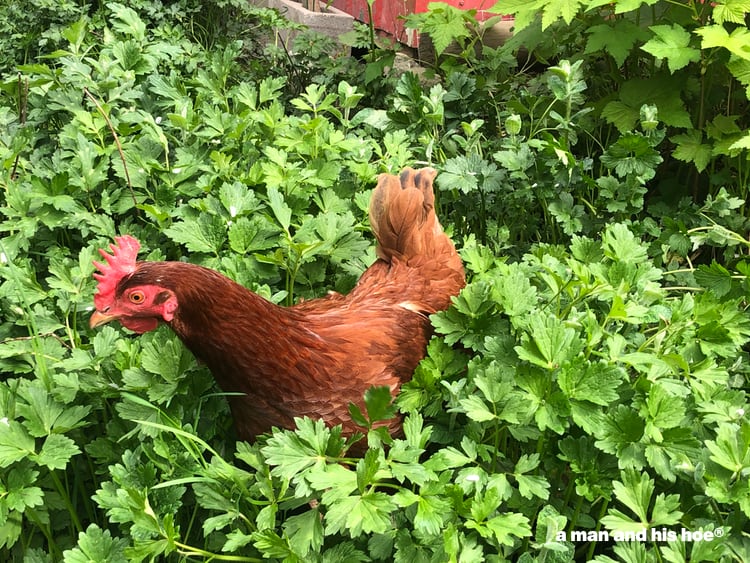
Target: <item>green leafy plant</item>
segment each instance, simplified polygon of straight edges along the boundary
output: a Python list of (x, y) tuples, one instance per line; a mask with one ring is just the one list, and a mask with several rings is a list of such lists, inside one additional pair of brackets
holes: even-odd
[[(514, 15), (516, 36), (511, 45), (523, 45), (545, 57), (571, 56), (570, 47), (580, 52), (597, 78), (593, 85), (601, 116), (621, 132), (633, 129), (643, 104), (655, 104), (660, 118), (669, 128), (670, 151), (674, 160), (689, 164), (684, 166), (675, 165), (675, 173), (681, 183), (664, 183), (663, 190), (697, 198), (706, 193), (714, 194), (729, 181), (734, 185), (738, 196), (746, 198), (747, 175), (746, 124), (743, 119), (748, 102), (748, 55), (743, 46), (748, 37), (745, 25), (748, 9), (746, 3), (733, 1), (713, 3), (699, 1), (673, 2), (613, 2), (605, 5), (597, 2), (578, 2), (572, 5), (541, 0), (536, 2), (516, 3), (498, 2), (491, 10)], [(551, 49), (553, 39), (562, 49), (555, 54)], [(580, 34), (580, 41), (567, 41), (571, 34)], [(738, 181), (727, 180), (734, 175)]]
[[(743, 182), (742, 113), (717, 111), (713, 99), (741, 109), (742, 29), (731, 20), (745, 13), (741, 3), (687, 4), (699, 19), (674, 18), (686, 8), (652, 3), (640, 16), (628, 5), (503, 4), (519, 18), (514, 42), (499, 50), (482, 47), (468, 15), (438, 5), (416, 23), (461, 47), (435, 64), (436, 82), (405, 73), (391, 82), (385, 48), (352, 77), (353, 61), (322, 63), (323, 47), (289, 64), (305, 70), (287, 77), (274, 49), (200, 23), (204, 10), (239, 9), (235, 4), (150, 3), (105, 4), (86, 14), (64, 4), (41, 20), (52, 24), (42, 38), (31, 31), (15, 70), (0, 81), (0, 559), (11, 561), (139, 561), (143, 560), (262, 561), (749, 561), (747, 530), (750, 515), (747, 345), (750, 335), (747, 308), (749, 266)], [(375, 255), (367, 223), (368, 193), (378, 173), (424, 162), (437, 166), (440, 219), (461, 248), (469, 282), (450, 309), (431, 317), (435, 330), (425, 358), (394, 403), (386, 389), (372, 389), (351, 413), (366, 430), (367, 452), (356, 458), (338, 430), (304, 418), (251, 444), (234, 441), (226, 402), (209, 375), (166, 328), (133, 339), (112, 326), (93, 332), (86, 328), (94, 290), (92, 261), (117, 232), (129, 232), (143, 241), (143, 259), (184, 259), (216, 269), (279, 304), (350, 289)], [(683, 103), (702, 98), (712, 146), (690, 154), (679, 135), (698, 135), (675, 120), (681, 104), (648, 95), (641, 67), (663, 79), (705, 67), (705, 89), (678, 88)], [(682, 170), (681, 154), (713, 174), (706, 197), (693, 200), (663, 188), (673, 170)], [(518, 67), (514, 50), (520, 43), (555, 61), (542, 73)], [(377, 424), (397, 411), (404, 417), (404, 434), (391, 437)], [(601, 61), (629, 70), (625, 79), (593, 71)], [(276, 13), (259, 12), (256, 33), (275, 21)]]

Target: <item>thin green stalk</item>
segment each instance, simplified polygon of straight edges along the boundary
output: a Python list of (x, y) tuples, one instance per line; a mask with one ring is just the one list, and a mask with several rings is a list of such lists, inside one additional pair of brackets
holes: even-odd
[(57, 491), (61, 498), (70, 515), (73, 525), (78, 533), (83, 532), (84, 530), (77, 513), (77, 511), (73, 505), (69, 494), (66, 487), (64, 487), (58, 475), (56, 470), (51, 470), (50, 475)]
[(57, 545), (47, 524), (43, 523), (33, 508), (27, 507), (24, 513), (42, 533), (45, 536), (50, 553), (53, 557), (53, 560), (60, 561), (62, 560), (62, 551), (58, 545)]
[[(606, 499), (602, 499), (602, 506), (598, 517), (596, 521), (596, 525), (595, 530), (597, 533), (601, 530), (602, 524), (601, 522), (603, 517), (605, 516), (609, 501)], [(596, 542), (591, 542), (588, 549), (586, 557), (586, 561), (590, 561), (593, 557), (594, 551), (596, 548)]]
[[(188, 557), (196, 556), (205, 558), (210, 561), (212, 560), (225, 561), (234, 561), (256, 563), (262, 563), (264, 559), (235, 555), (224, 555), (215, 553), (181, 543), (182, 542), (173, 541), (174, 545), (179, 548), (179, 553)], [(169, 538), (166, 538), (169, 542)]]

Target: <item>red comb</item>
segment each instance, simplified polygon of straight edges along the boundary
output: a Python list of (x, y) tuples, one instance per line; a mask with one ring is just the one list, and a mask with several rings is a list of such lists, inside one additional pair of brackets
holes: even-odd
[(98, 290), (94, 297), (94, 303), (97, 310), (104, 310), (113, 298), (118, 283), (123, 277), (134, 272), (136, 268), (136, 258), (141, 245), (133, 236), (125, 235), (120, 237), (115, 237), (115, 243), (110, 245), (113, 254), (109, 254), (103, 249), (99, 249), (99, 253), (106, 260), (106, 264), (94, 261), (94, 266), (102, 273), (94, 273), (93, 277), (98, 281)]

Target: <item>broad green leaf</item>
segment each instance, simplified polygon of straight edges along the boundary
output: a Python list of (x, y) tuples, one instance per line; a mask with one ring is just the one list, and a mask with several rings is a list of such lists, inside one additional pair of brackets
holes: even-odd
[(22, 514), (27, 508), (32, 508), (44, 504), (44, 494), (41, 488), (35, 485), (39, 476), (39, 472), (25, 467), (15, 467), (9, 471), (4, 479), (5, 483), (0, 481), (0, 514), (4, 518), (8, 511), (14, 511)]
[(619, 100), (614, 100), (605, 105), (602, 111), (602, 117), (608, 122), (614, 125), (621, 132), (628, 131), (634, 129), (639, 116), (639, 110)]
[(143, 41), (145, 37), (146, 26), (134, 10), (119, 3), (111, 2), (106, 5), (113, 13), (112, 24), (115, 30), (127, 36), (130, 36), (139, 41)]
[(711, 453), (711, 459), (723, 467), (733, 472), (739, 472), (746, 468), (750, 467), (750, 425), (746, 424), (740, 426), (736, 424), (729, 424), (725, 423), (720, 425), (717, 430), (717, 436), (715, 440), (708, 440), (704, 443)]
[(642, 451), (643, 447), (640, 443), (645, 428), (645, 424), (635, 411), (626, 405), (619, 405), (599, 420), (599, 424), (592, 429), (597, 437), (596, 446), (602, 450), (617, 457), (620, 467), (642, 467), (644, 460)]
[(434, 47), (437, 55), (441, 55), (452, 42), (469, 36), (469, 31), (466, 24), (466, 20), (462, 12), (455, 7), (442, 3), (432, 2), (428, 4), (428, 16), (422, 19), (420, 27), (422, 31), (428, 33), (433, 41)]
[(615, 4), (615, 13), (617, 14), (629, 12), (632, 12), (640, 8), (643, 4), (650, 6), (655, 4), (660, 0), (618, 0)]
[(26, 431), (19, 422), (2, 418), (0, 421), (0, 467), (6, 467), (24, 458), (35, 454), (35, 441)]
[(376, 387), (371, 387), (365, 391), (364, 398), (365, 405), (369, 421), (373, 423), (390, 419), (395, 416), (396, 410), (391, 393), (390, 388), (386, 386), (378, 386)]
[(291, 225), (292, 210), (285, 202), (283, 196), (276, 187), (269, 187), (267, 194), (270, 206), (276, 219), (284, 230), (288, 230)]
[(655, 527), (664, 526), (673, 526), (679, 523), (684, 513), (679, 510), (680, 504), (680, 497), (676, 494), (665, 495), (664, 493), (659, 493), (655, 498), (653, 507), (651, 513), (651, 526)]
[(664, 160), (650, 144), (647, 138), (639, 133), (625, 133), (615, 143), (608, 146), (601, 158), (601, 162), (609, 168), (614, 170), (621, 177), (625, 177), (630, 174), (634, 174), (646, 180), (653, 178), (656, 172), (656, 167)]
[(522, 514), (510, 512), (496, 516), (487, 521), (487, 528), (492, 531), (495, 539), (500, 545), (511, 546), (515, 544), (518, 539), (531, 536), (532, 532), (527, 518)]
[(515, 474), (516, 482), (517, 480), (519, 494), (524, 498), (531, 499), (535, 497), (546, 500), (549, 496), (550, 483), (543, 477), (534, 475), (529, 475)]
[(605, 407), (619, 398), (618, 388), (626, 376), (622, 368), (602, 362), (580, 364), (576, 362), (571, 362), (562, 369), (558, 377), (558, 384), (568, 398), (588, 401)]
[(573, 19), (577, 15), (579, 10), (584, 3), (582, 0), (553, 0), (545, 2), (542, 19), (542, 29), (545, 29), (560, 19), (569, 25)]
[(487, 422), (496, 418), (496, 415), (484, 401), (479, 396), (474, 395), (459, 400), (463, 411), (469, 418), (477, 422)]
[(514, 15), (514, 31), (517, 33), (530, 25), (536, 18), (543, 7), (547, 4), (546, 0), (501, 0), (488, 9), (489, 12), (499, 14)]
[(577, 354), (582, 347), (573, 328), (566, 327), (557, 317), (536, 315), (530, 318), (528, 332), (523, 333), (521, 345), (514, 347), (520, 359), (525, 360), (549, 370), (557, 369), (563, 363)]
[(229, 225), (228, 236), (230, 248), (235, 252), (241, 254), (248, 254), (273, 248), (278, 246), (278, 227), (273, 224), (269, 219), (262, 215), (254, 215), (250, 217), (239, 217)]
[(615, 532), (634, 533), (643, 532), (646, 528), (643, 522), (634, 520), (629, 516), (617, 509), (610, 508), (607, 515), (602, 518), (601, 522), (607, 529)]
[(80, 452), (80, 450), (73, 440), (60, 434), (51, 434), (45, 440), (39, 453), (36, 457), (36, 461), (39, 465), (43, 465), (52, 470), (57, 469), (64, 469), (72, 457)]
[(63, 553), (63, 563), (125, 563), (129, 560), (125, 556), (125, 548), (129, 545), (126, 540), (112, 536), (109, 530), (102, 530), (95, 524), (90, 524), (86, 531), (79, 533), (77, 547)]
[(715, 22), (720, 25), (727, 22), (740, 24), (744, 24), (747, 13), (750, 12), (750, 0), (722, 0), (724, 1), (713, 3), (712, 17)]
[(647, 36), (647, 32), (627, 19), (619, 19), (612, 22), (591, 26), (585, 30), (589, 36), (586, 44), (585, 53), (592, 53), (603, 50), (610, 54), (614, 59), (618, 67), (622, 66), (636, 42), (644, 40)]
[(433, 471), (438, 472), (453, 468), (458, 468), (474, 462), (476, 458), (473, 456), (468, 456), (453, 447), (448, 447), (440, 450), (434, 454), (424, 462), (425, 467)]
[(703, 172), (706, 168), (711, 160), (712, 156), (712, 150), (711, 146), (703, 143), (703, 133), (699, 130), (691, 130), (685, 133), (672, 136), (669, 139), (677, 145), (672, 154), (673, 157), (684, 162), (693, 162), (698, 172)]
[(617, 500), (625, 505), (637, 516), (643, 526), (647, 526), (649, 521), (648, 511), (654, 489), (654, 480), (649, 478), (648, 474), (644, 473), (640, 473), (629, 469), (621, 474), (622, 481), (614, 481), (614, 492)]
[(290, 479), (307, 469), (315, 467), (320, 468), (325, 465), (325, 457), (332, 431), (326, 427), (322, 421), (314, 421), (307, 419), (296, 419), (299, 430), (297, 433), (289, 431), (275, 432), (262, 449), (268, 464), (274, 466), (271, 473), (280, 477)]
[(287, 540), (283, 539), (272, 530), (266, 530), (258, 531), (250, 535), (244, 533), (240, 530), (235, 530), (227, 535), (227, 540), (221, 551), (230, 552), (235, 552), (252, 541), (254, 546), (263, 554), (266, 559), (281, 559), (285, 561), (295, 562), (299, 561), (289, 545)]
[(691, 34), (678, 24), (672, 24), (671, 26), (665, 25), (656, 25), (649, 28), (656, 36), (641, 46), (642, 49), (658, 58), (666, 58), (671, 74), (692, 62), (696, 62), (700, 60), (700, 51), (689, 46), (691, 38)]
[(226, 183), (222, 185), (219, 191), (219, 198), (222, 204), (233, 220), (236, 217), (255, 212), (261, 208), (262, 204), (253, 191), (246, 186), (239, 182), (230, 183)]
[(227, 227), (219, 217), (204, 212), (196, 219), (180, 221), (165, 229), (164, 233), (177, 243), (183, 244), (192, 252), (197, 252), (217, 254), (227, 240)]
[(646, 260), (648, 255), (646, 246), (629, 230), (627, 226), (621, 223), (617, 223), (606, 228), (602, 237), (602, 246), (607, 256), (616, 261), (633, 264), (641, 263)]
[(706, 49), (720, 47), (725, 48), (735, 55), (746, 60), (750, 60), (750, 31), (744, 27), (737, 27), (730, 33), (725, 29), (723, 25), (715, 24), (699, 28), (694, 32), (702, 37), (702, 48)]
[(396, 505), (390, 496), (382, 492), (370, 492), (363, 495), (357, 495), (349, 496), (335, 502), (329, 506), (325, 516), (326, 534), (345, 533), (354, 539), (364, 533), (383, 533), (391, 527), (390, 513), (395, 510)]
[(285, 519), (282, 526), (289, 539), (289, 544), (296, 553), (302, 556), (306, 556), (309, 552), (317, 553), (323, 544), (324, 537), (321, 516), (319, 510), (309, 510), (301, 514), (293, 515)]
[(677, 396), (671, 394), (660, 384), (653, 384), (649, 390), (645, 403), (641, 408), (640, 413), (642, 417), (646, 420), (648, 425), (654, 426), (659, 429), (667, 429), (677, 427), (683, 420), (686, 414), (686, 410), (684, 400)]

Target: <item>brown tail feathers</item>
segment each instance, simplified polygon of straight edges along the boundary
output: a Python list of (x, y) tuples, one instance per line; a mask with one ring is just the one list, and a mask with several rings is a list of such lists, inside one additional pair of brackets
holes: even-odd
[(381, 174), (370, 204), (370, 220), (373, 231), (378, 241), (377, 256), (389, 262), (394, 258), (408, 262), (413, 258), (426, 255), (431, 256), (441, 252), (446, 241), (452, 245), (443, 232), (434, 210), (434, 196), (432, 184), (437, 172), (431, 168), (416, 170), (406, 167), (399, 176), (388, 174)]
[(448, 306), (452, 295), (456, 295), (465, 284), (465, 276), (462, 262), (451, 240), (443, 231), (435, 212), (434, 203), (433, 181), (438, 172), (431, 168), (415, 169), (407, 168), (399, 175), (381, 174), (370, 204), (370, 220), (372, 229), (378, 241), (377, 253), (380, 258), (390, 263), (394, 260), (405, 263), (421, 272), (420, 277), (430, 282), (422, 297), (426, 311), (442, 310)]

